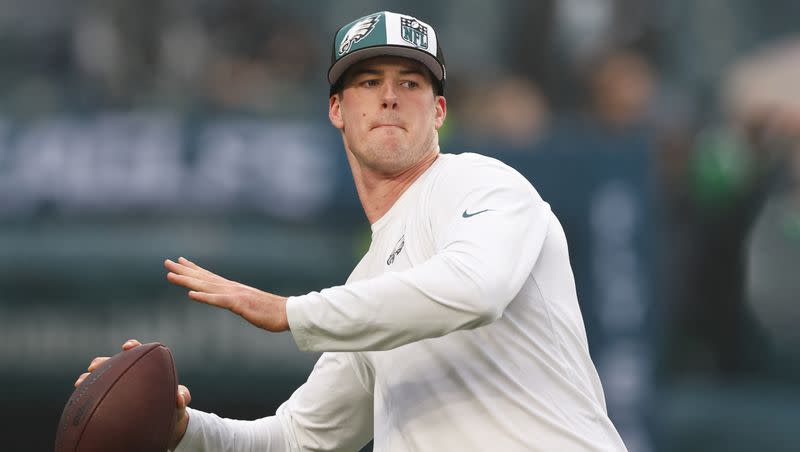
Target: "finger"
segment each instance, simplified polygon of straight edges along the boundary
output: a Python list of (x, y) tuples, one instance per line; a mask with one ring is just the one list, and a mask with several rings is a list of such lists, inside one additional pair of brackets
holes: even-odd
[(216, 284), (189, 276), (177, 274), (170, 271), (167, 275), (168, 281), (176, 285), (184, 287), (191, 290), (213, 293), (221, 292), (222, 290), (219, 284)]
[(200, 279), (210, 279), (204, 274), (197, 270), (185, 265), (173, 261), (169, 259), (164, 261), (164, 266), (170, 271), (180, 275), (191, 276)]
[(230, 282), (212, 273), (205, 271), (197, 270), (184, 265), (167, 260), (165, 263), (165, 267), (171, 271), (169, 272), (179, 275), (194, 278), (201, 281), (220, 284), (230, 284)]
[(195, 270), (213, 279), (224, 281), (228, 281), (227, 279), (208, 270), (181, 256), (178, 260), (179, 263), (185, 266)]
[(97, 367), (110, 358), (106, 357), (95, 357), (90, 363), (87, 369), (90, 372), (94, 371)]
[(230, 282), (222, 277), (200, 267), (183, 258), (179, 258), (179, 264), (169, 259), (165, 260), (164, 264), (167, 269), (177, 274), (187, 276), (193, 277), (198, 279), (212, 282), (225, 283)]
[(233, 310), (232, 308), (235, 302), (235, 298), (224, 294), (215, 294), (197, 291), (190, 291), (188, 294), (191, 299), (207, 304), (225, 309)]
[(135, 339), (129, 339), (129, 340), (125, 342), (122, 346), (123, 351), (126, 351), (138, 346), (141, 345), (141, 342)]
[(89, 372), (81, 374), (74, 384), (74, 385), (76, 388), (91, 374)]
[(191, 401), (191, 396), (190, 392), (187, 387), (183, 385), (179, 385), (178, 388), (177, 407), (181, 409), (186, 407)]

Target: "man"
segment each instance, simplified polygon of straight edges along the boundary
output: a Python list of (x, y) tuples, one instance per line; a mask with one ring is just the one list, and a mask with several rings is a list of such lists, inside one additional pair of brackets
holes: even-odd
[(233, 311), (260, 328), (276, 332), (290, 330), (300, 350), (325, 351), (307, 381), (272, 416), (253, 421), (230, 420), (187, 408), (188, 390), (180, 387), (175, 438), (178, 451), (202, 450), (261, 451), (329, 450), (356, 451), (373, 438), (375, 451), (618, 451), (626, 449), (607, 415), (601, 385), (589, 355), (563, 231), (549, 207), (521, 175), (496, 160), (472, 154), (440, 155), (437, 134), (446, 117), (444, 61), (434, 29), (412, 17), (382, 11), (347, 24), (335, 35), (330, 80), (329, 119), (340, 130), (357, 191), (373, 232), (371, 247), (344, 285), (287, 299), (222, 278), (185, 259), (165, 262), (169, 281), (189, 289), (189, 298)]

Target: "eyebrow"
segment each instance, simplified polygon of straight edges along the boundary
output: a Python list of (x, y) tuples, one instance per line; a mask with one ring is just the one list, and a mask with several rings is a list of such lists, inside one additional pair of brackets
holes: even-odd
[[(364, 75), (383, 75), (385, 71), (377, 69), (362, 68), (360, 69), (355, 69), (352, 74), (351, 77), (355, 78)], [(400, 75), (414, 75), (425, 76), (424, 72), (420, 69), (411, 67), (413, 68), (403, 69), (399, 71)]]
[(424, 72), (420, 69), (414, 68), (410, 69), (405, 69), (400, 71), (400, 74), (403, 75), (418, 74), (416, 75), (425, 76)]

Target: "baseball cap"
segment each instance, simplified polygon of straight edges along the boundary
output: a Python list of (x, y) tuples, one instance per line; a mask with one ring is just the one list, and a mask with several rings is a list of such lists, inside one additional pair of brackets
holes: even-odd
[(440, 95), (444, 93), (446, 74), (444, 59), (435, 30), (429, 25), (411, 16), (385, 11), (362, 17), (340, 28), (334, 37), (330, 68), (327, 74), (332, 94), (340, 78), (351, 65), (366, 59), (379, 56), (399, 56), (415, 60), (426, 66), (432, 72)]

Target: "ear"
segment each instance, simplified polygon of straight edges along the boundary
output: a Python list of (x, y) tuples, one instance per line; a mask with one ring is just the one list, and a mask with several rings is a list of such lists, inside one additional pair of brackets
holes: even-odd
[(340, 130), (344, 128), (344, 123), (342, 118), (341, 101), (340, 94), (334, 94), (330, 96), (329, 103), (329, 119), (334, 127)]
[(435, 101), (435, 127), (437, 131), (443, 126), (446, 116), (447, 109), (445, 97), (437, 95)]

